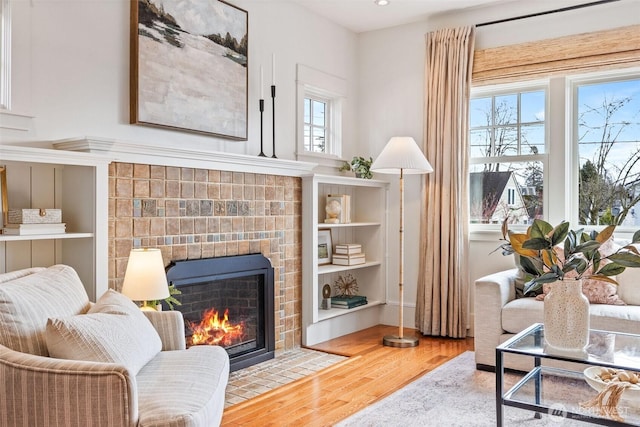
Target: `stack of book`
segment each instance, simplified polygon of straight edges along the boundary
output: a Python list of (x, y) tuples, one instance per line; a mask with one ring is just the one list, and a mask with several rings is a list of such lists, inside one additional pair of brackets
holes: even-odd
[(63, 234), (66, 230), (66, 223), (55, 223), (53, 224), (6, 224), (2, 232), (6, 235), (27, 235), (50, 234)]
[(350, 244), (336, 244), (332, 262), (337, 265), (354, 265), (363, 264), (366, 262), (365, 255), (362, 251), (362, 248), (360, 244), (348, 243)]
[(331, 304), (333, 308), (338, 308), (349, 309), (367, 304), (367, 300), (366, 296), (335, 296), (331, 298)]

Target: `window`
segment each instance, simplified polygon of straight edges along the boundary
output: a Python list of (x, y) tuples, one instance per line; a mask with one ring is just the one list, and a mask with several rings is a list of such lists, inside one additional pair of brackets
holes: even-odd
[(473, 224), (499, 224), (507, 216), (513, 224), (529, 224), (536, 218), (543, 218), (554, 224), (566, 219), (577, 226), (618, 225), (620, 233), (640, 228), (640, 68), (631, 68), (580, 75), (552, 77), (545, 82), (474, 88), (470, 105), (470, 217)]
[(297, 93), (298, 135), (297, 158), (312, 157), (314, 162), (329, 164), (336, 165), (342, 153), (342, 119), (343, 105), (346, 93), (346, 81), (342, 79), (302, 65), (298, 63), (297, 70)]
[(573, 83), (574, 101), (574, 127), (577, 131), (574, 136), (574, 142), (577, 146), (578, 156), (578, 213), (580, 224), (589, 225), (613, 224), (637, 228), (640, 224), (640, 79), (616, 79), (578, 80)]
[(328, 128), (328, 122), (327, 117), (330, 116), (329, 101), (321, 99), (317, 99), (306, 97), (304, 100), (304, 150), (308, 152), (321, 153), (327, 153), (327, 145), (331, 143), (327, 139), (327, 135), (332, 134)]
[(472, 223), (483, 224), (499, 224), (508, 216), (513, 224), (529, 224), (536, 218), (543, 217), (544, 173), (547, 156), (546, 127), (546, 88), (538, 84), (530, 87), (494, 88), (474, 90), (470, 104), (469, 116), (470, 120), (470, 217)]

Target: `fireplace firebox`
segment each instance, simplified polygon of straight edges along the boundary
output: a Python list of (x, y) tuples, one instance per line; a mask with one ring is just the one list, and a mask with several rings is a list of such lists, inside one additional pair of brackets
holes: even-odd
[(187, 346), (198, 345), (221, 345), (229, 355), (231, 372), (273, 358), (275, 349), (274, 298), (274, 271), (269, 260), (261, 254), (244, 255), (179, 261), (172, 261), (167, 268), (167, 280), (182, 292), (179, 298), (182, 305), (173, 307), (182, 313), (185, 321), (185, 334)]

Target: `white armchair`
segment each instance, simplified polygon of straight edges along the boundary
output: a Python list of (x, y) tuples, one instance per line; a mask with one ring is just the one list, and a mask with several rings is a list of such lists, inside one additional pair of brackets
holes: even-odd
[[(183, 316), (177, 312), (159, 312), (146, 314), (161, 340), (156, 351), (151, 351), (149, 345), (133, 356), (126, 346), (116, 346), (114, 357), (124, 357), (122, 362), (71, 360), (50, 357), (48, 348), (51, 318), (84, 322), (90, 319), (91, 313), (101, 302), (92, 307), (75, 271), (69, 267), (59, 265), (54, 267), (30, 269), (0, 275), (0, 426), (148, 426), (212, 426), (220, 423), (224, 407), (224, 395), (229, 373), (229, 361), (225, 349), (215, 346), (202, 346), (185, 349)], [(111, 297), (96, 324), (103, 328), (109, 315), (122, 318), (126, 309), (121, 306), (111, 313), (115, 301)], [(102, 343), (90, 346), (89, 350), (110, 352), (107, 343), (109, 338), (105, 332)], [(138, 362), (143, 353), (152, 355), (136, 373), (135, 363), (128, 363), (129, 355)], [(133, 329), (137, 328), (135, 316), (127, 319)], [(71, 350), (72, 359), (87, 349)], [(81, 334), (77, 339), (92, 341)], [(116, 342), (122, 331), (115, 331)]]

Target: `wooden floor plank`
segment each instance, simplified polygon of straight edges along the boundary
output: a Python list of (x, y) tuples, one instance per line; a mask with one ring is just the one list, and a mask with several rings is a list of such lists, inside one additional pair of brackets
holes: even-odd
[[(311, 375), (226, 409), (222, 421), (222, 426), (287, 426), (291, 425), (320, 426), (330, 426), (401, 388), (445, 362), (468, 350), (473, 350), (473, 339), (453, 339), (434, 337), (420, 337), (420, 346), (403, 349), (382, 346), (382, 336), (397, 333), (397, 328), (381, 325), (315, 345), (312, 349), (348, 356), (347, 360)], [(405, 335), (415, 333), (407, 329)]]

